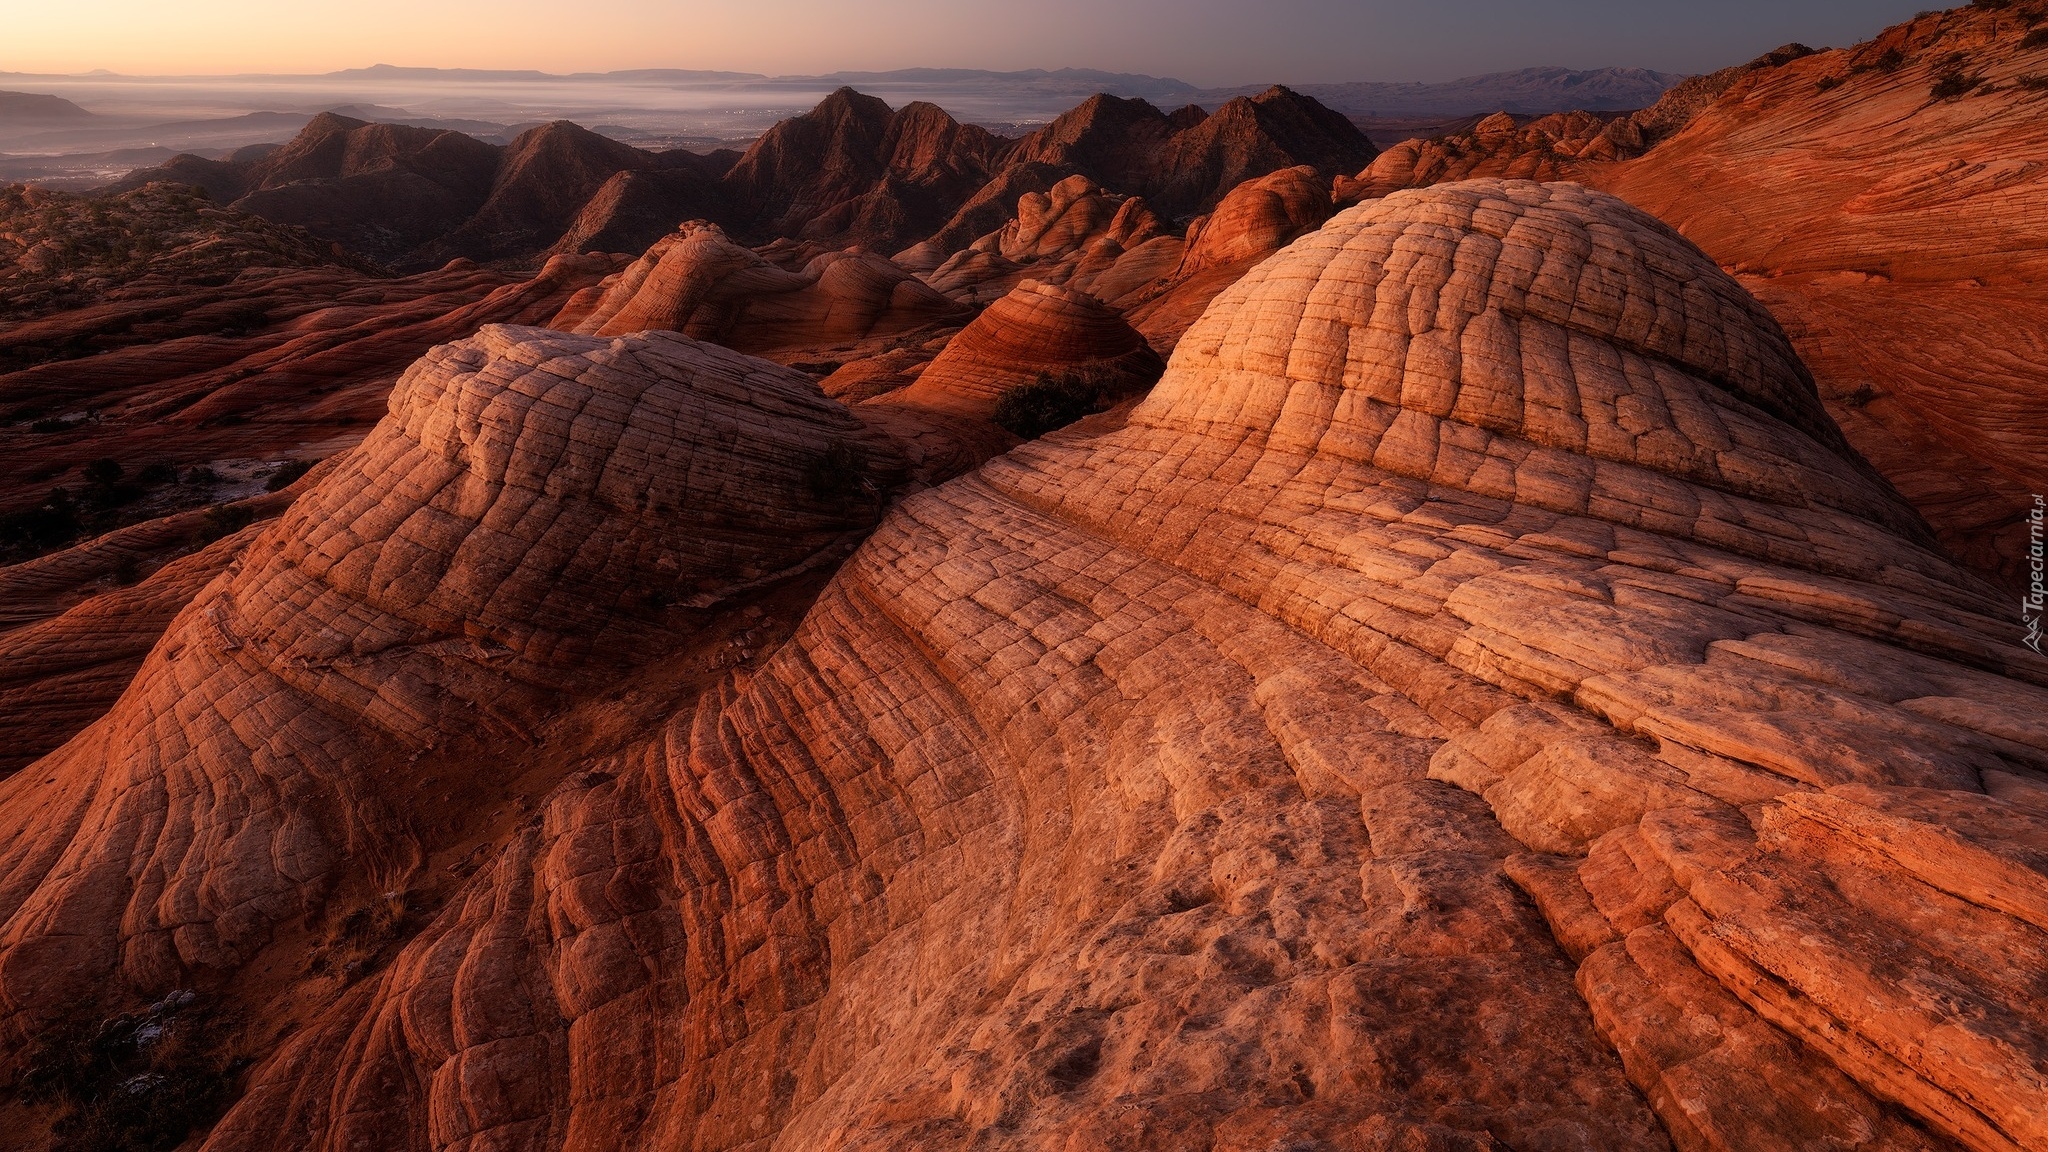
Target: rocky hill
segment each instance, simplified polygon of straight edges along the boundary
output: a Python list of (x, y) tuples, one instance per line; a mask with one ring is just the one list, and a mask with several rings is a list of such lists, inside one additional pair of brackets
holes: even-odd
[(1921, 17), (1855, 49), (1820, 53), (1749, 72), (1678, 134), (1639, 161), (1582, 175), (1657, 214), (1738, 273), (1784, 322), (1822, 381), (1831, 409), (1861, 451), (1886, 471), (1960, 555), (2021, 583), (2033, 494), (2048, 491), (2048, 430), (2036, 416), (2048, 406), (2048, 310), (2036, 290), (2048, 262), (2048, 191), (2032, 174), (2047, 169), (2048, 5), (1980, 5)]
[(71, 101), (53, 95), (5, 91), (0, 91), (0, 124), (13, 126), (69, 125), (92, 119), (92, 114)]
[(2035, 298), (2044, 244), (2034, 171), (2048, 162), (2040, 115), (2048, 94), (2048, 5), (1982, 4), (1921, 16), (1855, 48), (1819, 52), (1797, 45), (1675, 87), (1656, 106), (1620, 119), (1564, 114), (1529, 121), (1499, 114), (1462, 133), (1392, 146), (1358, 176), (1336, 182), (1342, 204), (1404, 188), (1485, 175), (1575, 180), (1613, 190), (1676, 226), (1766, 301), (1817, 375), (1831, 412), (1863, 454), (1878, 464), (1936, 527), (1947, 547), (2010, 583), (2024, 582), (2031, 496), (2048, 488), (2035, 412), (2048, 402), (2048, 380), (2029, 350), (2048, 347), (2048, 313)]
[(957, 121), (935, 105), (914, 102), (894, 111), (881, 101), (842, 87), (810, 112), (775, 125), (742, 155), (642, 152), (562, 121), (532, 129), (502, 149), (454, 131), (368, 123), (329, 113), (318, 116), (286, 147), (245, 159), (217, 161), (188, 156), (133, 174), (120, 187), (170, 180), (202, 187), (217, 201), (343, 244), (351, 251), (406, 271), (434, 267), (454, 257), (515, 264), (548, 252), (641, 251), (686, 219), (707, 218), (752, 244), (787, 237), (834, 249), (856, 245), (887, 254), (929, 239), (948, 255), (1004, 222), (1023, 193), (1045, 191), (1063, 177), (1083, 173), (1123, 192), (1154, 197), (1165, 212), (1183, 216), (1207, 210), (1242, 180), (1305, 163), (1330, 177), (1370, 161), (1376, 151), (1349, 121), (1308, 99), (1278, 88), (1174, 120), (1141, 100), (1095, 97), (1040, 131), (1013, 142)]

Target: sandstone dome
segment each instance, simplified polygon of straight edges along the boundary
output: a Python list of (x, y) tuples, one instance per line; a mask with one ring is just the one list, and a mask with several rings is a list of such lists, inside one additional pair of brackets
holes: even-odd
[(421, 864), (420, 785), (409, 765), (440, 744), (470, 744), (487, 764), (493, 747), (524, 743), (588, 666), (629, 667), (695, 623), (683, 606), (798, 564), (872, 523), (879, 500), (859, 493), (819, 498), (809, 477), (813, 460), (852, 444), (887, 483), (888, 448), (800, 373), (671, 334), (609, 339), (492, 325), (421, 358), (397, 385), (387, 418), (179, 613), (108, 714), (55, 752), (0, 784), (0, 1023), (11, 1043), (76, 999), (163, 986), (243, 964), (285, 922), (317, 907), (340, 886), (396, 882)]
[(748, 352), (852, 342), (940, 323), (958, 323), (967, 316), (963, 309), (883, 257), (855, 252), (831, 252), (813, 258), (800, 272), (778, 267), (709, 224), (689, 223), (654, 246), (634, 264), (605, 285), (595, 302), (578, 302), (555, 321), (584, 334), (619, 335), (657, 329), (672, 330)]
[(1155, 379), (1161, 368), (1159, 357), (1117, 312), (1084, 292), (1027, 279), (988, 307), (951, 340), (911, 386), (892, 396), (902, 402), (943, 410), (986, 415), (1006, 388), (1032, 381), (1040, 375), (1084, 374), (1113, 394), (1138, 391)]

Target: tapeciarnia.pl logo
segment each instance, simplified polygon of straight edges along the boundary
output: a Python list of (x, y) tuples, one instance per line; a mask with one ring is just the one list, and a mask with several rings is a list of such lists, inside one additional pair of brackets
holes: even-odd
[(2030, 570), (2030, 585), (2022, 606), (2026, 635), (2023, 642), (2038, 654), (2042, 653), (2042, 628), (2044, 605), (2048, 603), (2048, 579), (2044, 579), (2044, 569), (2048, 569), (2048, 560), (2044, 560), (2044, 515), (2048, 515), (2048, 500), (2035, 493), (2029, 515), (2030, 542), (2028, 555)]

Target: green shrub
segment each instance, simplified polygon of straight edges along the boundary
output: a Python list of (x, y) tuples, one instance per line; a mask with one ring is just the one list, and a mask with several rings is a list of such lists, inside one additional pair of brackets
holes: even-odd
[(271, 492), (277, 492), (289, 486), (310, 471), (315, 462), (304, 460), (290, 460), (279, 465), (265, 481), (265, 490)]
[(1975, 89), (1980, 83), (1979, 78), (1956, 72), (1949, 72), (1937, 77), (1930, 91), (1933, 98), (1939, 100), (1946, 100), (1960, 97)]
[(1049, 373), (1040, 372), (1035, 380), (1007, 388), (999, 395), (993, 416), (997, 424), (1022, 439), (1035, 439), (1102, 409), (1101, 389), (1096, 384), (1080, 376), (1066, 375), (1055, 378)]
[(249, 508), (228, 504), (222, 504), (208, 508), (197, 534), (201, 543), (211, 543), (233, 534), (253, 522), (254, 514)]
[(852, 441), (838, 441), (806, 462), (804, 474), (806, 485), (814, 496), (822, 500), (844, 500), (859, 496), (874, 496), (880, 492), (871, 474), (869, 457), (864, 447)]
[(67, 489), (54, 488), (41, 506), (0, 516), (0, 548), (40, 551), (67, 543), (76, 538), (82, 530), (76, 506)]
[(175, 992), (149, 1007), (98, 1021), (86, 1010), (68, 1014), (69, 1023), (44, 1029), (29, 1052), (21, 1083), (23, 1097), (57, 1106), (60, 1114), (54, 1125), (58, 1149), (68, 1152), (160, 1152), (177, 1147), (195, 1129), (214, 1121), (233, 1098), (235, 1082), (248, 1061), (232, 1058), (225, 1042), (226, 1028), (188, 992)]

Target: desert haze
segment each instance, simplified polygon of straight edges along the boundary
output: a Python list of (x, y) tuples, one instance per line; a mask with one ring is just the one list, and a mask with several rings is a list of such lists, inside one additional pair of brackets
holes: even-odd
[[(639, 69), (364, 68), (208, 75), (0, 72), (0, 210), (0, 1147), (60, 1152), (596, 1152), (613, 1149), (1426, 1152), (2048, 1151), (2048, 660), (2041, 655), (2048, 478), (2048, 0), (1984, 0), (1813, 45), (1684, 67), (1640, 38), (1641, 62), (1447, 70), (1434, 81), (1329, 76), (1321, 43), (1279, 84), (1214, 73), (1152, 75), (1159, 45), (1114, 68)], [(1358, 11), (1413, 33), (1423, 6), (1307, 2), (1262, 22), (1247, 57), (1351, 33)], [(1473, 23), (1470, 59), (1499, 64), (1522, 25)], [(1610, 35), (1699, 37), (1649, 15)], [(1163, 46), (1224, 35), (1196, 13)]]

